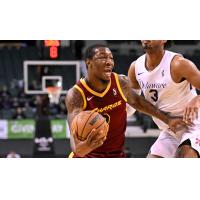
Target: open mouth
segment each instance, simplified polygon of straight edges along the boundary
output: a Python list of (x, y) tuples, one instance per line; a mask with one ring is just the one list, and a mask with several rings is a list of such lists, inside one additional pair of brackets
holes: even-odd
[(112, 70), (110, 69), (106, 69), (105, 72), (104, 72), (107, 77), (111, 77)]

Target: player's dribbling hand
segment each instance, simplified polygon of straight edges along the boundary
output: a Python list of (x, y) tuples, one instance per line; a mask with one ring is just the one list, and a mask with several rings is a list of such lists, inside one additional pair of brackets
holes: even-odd
[(193, 98), (188, 104), (184, 110), (183, 119), (184, 122), (190, 125), (193, 125), (191, 124), (195, 121), (194, 120), (198, 119), (199, 116), (198, 115), (200, 105), (200, 101), (199, 96), (197, 96)]
[(89, 153), (95, 149), (101, 146), (104, 142), (106, 140), (106, 136), (102, 137), (101, 129), (98, 133), (97, 133), (96, 129), (93, 129), (89, 134), (87, 138), (83, 141), (79, 140), (77, 134), (75, 133), (73, 133), (73, 136), (76, 148), (74, 149), (76, 149), (75, 153), (82, 157)]
[(102, 130), (100, 130), (97, 134), (95, 129), (94, 128), (88, 136), (86, 140), (87, 143), (92, 149), (93, 150), (99, 147), (103, 144), (106, 139), (106, 136), (102, 137)]

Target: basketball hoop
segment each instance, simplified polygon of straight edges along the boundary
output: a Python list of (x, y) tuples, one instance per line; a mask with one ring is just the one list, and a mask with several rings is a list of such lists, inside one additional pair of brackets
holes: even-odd
[(52, 103), (58, 104), (59, 103), (59, 99), (61, 92), (62, 88), (61, 90), (61, 87), (53, 86), (49, 87), (47, 87), (46, 90), (47, 94), (48, 92), (48, 96), (51, 104)]

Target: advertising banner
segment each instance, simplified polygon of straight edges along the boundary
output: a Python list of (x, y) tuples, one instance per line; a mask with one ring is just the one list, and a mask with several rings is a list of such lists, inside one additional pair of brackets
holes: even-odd
[[(35, 120), (28, 120), (24, 119), (26, 120), (0, 120), (0, 139), (33, 139), (35, 136)], [(67, 120), (59, 119), (57, 120), (51, 120), (51, 127), (52, 135), (54, 139), (62, 139), (69, 138), (70, 134), (68, 126)]]
[(51, 127), (54, 140), (55, 139), (62, 139), (66, 138), (66, 133), (67, 129), (66, 124), (66, 120), (51, 120)]
[(8, 130), (7, 129), (7, 120), (0, 120), (0, 139), (7, 139), (8, 135), (7, 134)]
[(8, 139), (30, 139), (34, 138), (35, 126), (35, 121), (33, 120), (9, 120), (8, 123)]

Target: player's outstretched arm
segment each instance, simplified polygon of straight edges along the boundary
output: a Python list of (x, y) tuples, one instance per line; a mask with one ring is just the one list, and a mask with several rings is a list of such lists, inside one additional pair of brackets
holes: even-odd
[(127, 99), (127, 103), (137, 110), (151, 116), (153, 116), (161, 120), (167, 124), (171, 130), (175, 132), (179, 130), (177, 129), (180, 129), (180, 126), (185, 126), (185, 123), (179, 118), (173, 118), (169, 116), (165, 113), (160, 110), (153, 105), (142, 97), (142, 96), (137, 95), (131, 87), (128, 77), (120, 75), (119, 78), (120, 84), (123, 92)]
[(82, 141), (78, 139), (77, 134), (74, 130), (71, 129), (71, 124), (75, 116), (80, 113), (83, 109), (83, 105), (84, 105), (83, 99), (80, 93), (76, 88), (73, 88), (69, 90), (66, 96), (65, 101), (68, 113), (68, 122), (70, 129), (70, 141), (73, 152), (77, 154), (78, 156), (82, 157), (89, 153), (95, 149), (103, 144), (106, 138), (102, 138), (102, 133), (96, 134), (96, 130), (92, 130), (85, 141)]
[(200, 95), (199, 95), (195, 97), (188, 103), (188, 104), (184, 110), (183, 118), (183, 122), (184, 121), (187, 123), (192, 123), (192, 122), (200, 117), (199, 115), (200, 103)]
[[(189, 60), (182, 57), (176, 56), (173, 60), (171, 64), (171, 74), (174, 81), (177, 82), (177, 83), (183, 81), (181, 80), (186, 80), (195, 88), (200, 90), (200, 72), (194, 63)], [(195, 97), (194, 97), (187, 106), (184, 110), (183, 120), (187, 123), (193, 122), (193, 121), (199, 117), (198, 114), (198, 113), (200, 106), (200, 97), (199, 95)]]

